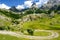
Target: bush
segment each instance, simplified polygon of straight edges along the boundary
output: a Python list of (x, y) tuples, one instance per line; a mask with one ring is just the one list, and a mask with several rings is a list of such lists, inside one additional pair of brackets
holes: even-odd
[(27, 32), (31, 35), (33, 35), (34, 31), (31, 29), (27, 29)]

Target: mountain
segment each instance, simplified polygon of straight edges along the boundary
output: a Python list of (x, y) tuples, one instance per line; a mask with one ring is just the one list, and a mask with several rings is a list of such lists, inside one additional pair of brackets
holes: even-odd
[(15, 5), (14, 7), (13, 5), (9, 10), (15, 12), (24, 12), (25, 13), (26, 12), (30, 14), (31, 13), (40, 13), (44, 12), (45, 14), (45, 11), (50, 10), (48, 11), (56, 10), (60, 10), (60, 0), (49, 0), (48, 2), (43, 5), (39, 8), (36, 7), (36, 3), (33, 3), (31, 7), (32, 8), (27, 8), (20, 10), (16, 9)]
[(15, 6), (12, 6), (9, 10), (13, 11), (14, 12), (19, 12), (19, 10), (17, 10)]
[(40, 8), (45, 9), (49, 9), (53, 7), (58, 7), (56, 6), (60, 5), (60, 0), (50, 0)]

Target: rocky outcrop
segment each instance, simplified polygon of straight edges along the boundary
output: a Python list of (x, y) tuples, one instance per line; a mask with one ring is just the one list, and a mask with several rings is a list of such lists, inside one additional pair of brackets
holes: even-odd
[(45, 3), (41, 8), (44, 9), (49, 9), (54, 6), (56, 5), (60, 5), (60, 0), (49, 0), (46, 5)]

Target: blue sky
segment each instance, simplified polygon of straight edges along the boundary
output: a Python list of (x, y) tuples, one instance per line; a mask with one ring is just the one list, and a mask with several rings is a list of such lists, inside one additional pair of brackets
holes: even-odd
[(34, 1), (36, 3), (37, 7), (39, 7), (44, 4), (47, 3), (48, 0), (0, 0), (0, 8), (4, 8), (8, 9), (12, 6), (16, 6), (16, 8), (20, 10), (21, 9), (23, 9), (29, 7), (30, 8)]
[(0, 0), (0, 4), (4, 3), (5, 4), (9, 6), (15, 6), (20, 5), (24, 3), (24, 1), (27, 1), (25, 0)]
[[(28, 0), (0, 0), (0, 4), (4, 3), (5, 4), (9, 6), (15, 6), (24, 4), (25, 1), (30, 1)], [(40, 0), (33, 0), (34, 2), (38, 2)]]

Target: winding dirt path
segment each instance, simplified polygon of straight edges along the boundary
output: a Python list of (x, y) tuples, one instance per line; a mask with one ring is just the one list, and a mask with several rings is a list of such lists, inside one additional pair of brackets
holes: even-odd
[(24, 38), (33, 39), (38, 40), (36, 39), (40, 40), (45, 39), (50, 39), (59, 37), (59, 34), (56, 32), (54, 32), (50, 30), (34, 30), (37, 31), (41, 32), (39, 31), (50, 32), (52, 34), (48, 36), (33, 36), (25, 35), (21, 33), (20, 34), (15, 32), (7, 31), (0, 31), (0, 34), (7, 34), (13, 36), (15, 36), (19, 38), (20, 37)]

